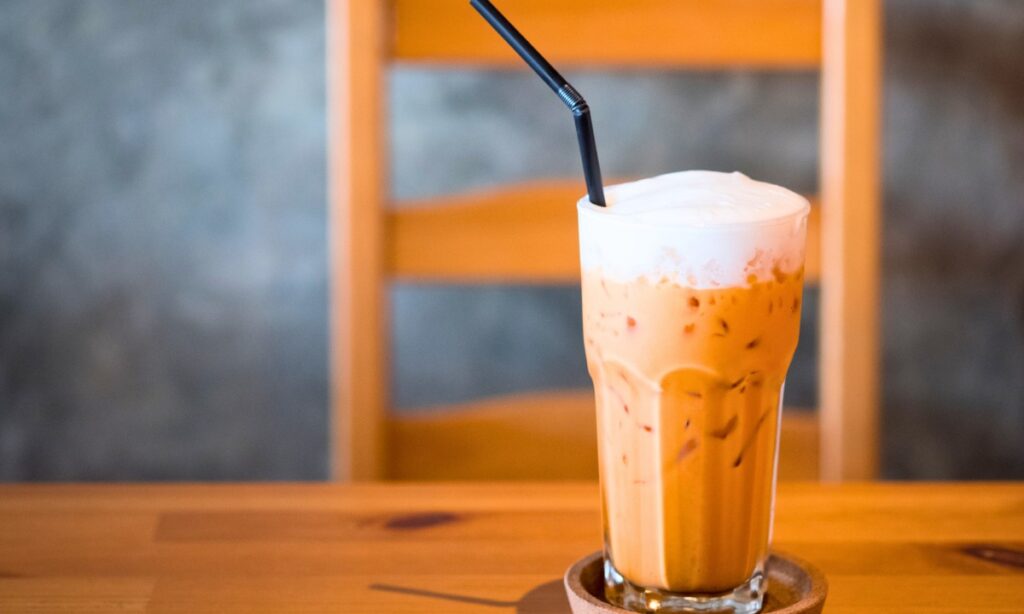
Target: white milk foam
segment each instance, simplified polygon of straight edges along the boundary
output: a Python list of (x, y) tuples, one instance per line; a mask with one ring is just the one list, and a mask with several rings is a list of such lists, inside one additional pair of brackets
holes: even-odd
[(607, 207), (597, 207), (584, 198), (577, 204), (583, 272), (597, 271), (604, 277), (618, 281), (628, 281), (645, 277), (655, 282), (665, 279), (696, 288), (708, 288), (746, 285), (751, 274), (759, 280), (770, 279), (775, 266), (784, 272), (794, 272), (803, 265), (806, 222), (810, 207), (807, 199), (778, 186), (753, 180), (738, 172), (683, 171), (606, 188)]

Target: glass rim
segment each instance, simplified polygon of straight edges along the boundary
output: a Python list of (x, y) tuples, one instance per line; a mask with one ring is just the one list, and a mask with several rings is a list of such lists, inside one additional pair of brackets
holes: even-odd
[(775, 217), (758, 220), (737, 220), (689, 222), (669, 221), (654, 222), (641, 220), (631, 215), (613, 215), (605, 213), (601, 207), (590, 202), (588, 196), (584, 195), (576, 202), (577, 213), (596, 216), (600, 219), (605, 219), (614, 224), (653, 228), (674, 228), (699, 231), (704, 230), (737, 230), (782, 225), (796, 220), (808, 218), (811, 210), (811, 204), (805, 199), (805, 207), (798, 211)]

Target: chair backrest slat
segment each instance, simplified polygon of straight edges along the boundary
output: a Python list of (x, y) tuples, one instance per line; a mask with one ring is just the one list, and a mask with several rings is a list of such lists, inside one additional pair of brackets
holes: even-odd
[[(821, 0), (509, 0), (500, 3), (503, 11), (557, 67), (597, 67), (624, 66), (710, 68), (737, 66), (786, 69), (818, 68), (821, 56)], [(520, 67), (521, 61), (462, 0), (394, 0), (390, 50), (395, 61), (424, 62)]]
[[(577, 283), (580, 275), (576, 213), (572, 203), (583, 194), (582, 179), (559, 181), (538, 181), (465, 194), (402, 203), (387, 213), (385, 240), (387, 274), (400, 281), (455, 283)], [(808, 228), (808, 246), (805, 268), (806, 283), (817, 283), (820, 273), (820, 206), (814, 197)]]

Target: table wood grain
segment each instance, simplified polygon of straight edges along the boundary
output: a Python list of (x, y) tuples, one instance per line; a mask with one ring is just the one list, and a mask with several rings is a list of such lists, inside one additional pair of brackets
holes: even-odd
[[(600, 547), (600, 519), (597, 487), (591, 484), (338, 484), (204, 485), (0, 485), (0, 612), (343, 612), (543, 614), (568, 612), (560, 577), (574, 560)], [(826, 612), (1024, 612), (1024, 484), (781, 484), (775, 524), (775, 546), (816, 563), (831, 583)]]

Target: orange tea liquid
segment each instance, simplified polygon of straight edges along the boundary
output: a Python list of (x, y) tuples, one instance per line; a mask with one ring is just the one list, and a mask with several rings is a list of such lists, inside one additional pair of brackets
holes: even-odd
[(643, 277), (626, 283), (605, 278), (598, 269), (583, 272), (584, 332), (588, 369), (595, 384), (606, 551), (614, 568), (629, 584), (684, 593), (713, 593), (732, 590), (751, 579), (765, 558), (771, 524), (781, 392), (786, 373), (797, 344), (802, 296), (802, 269), (787, 273), (775, 268), (768, 280), (749, 275), (746, 285), (697, 289), (666, 278), (657, 283)]

